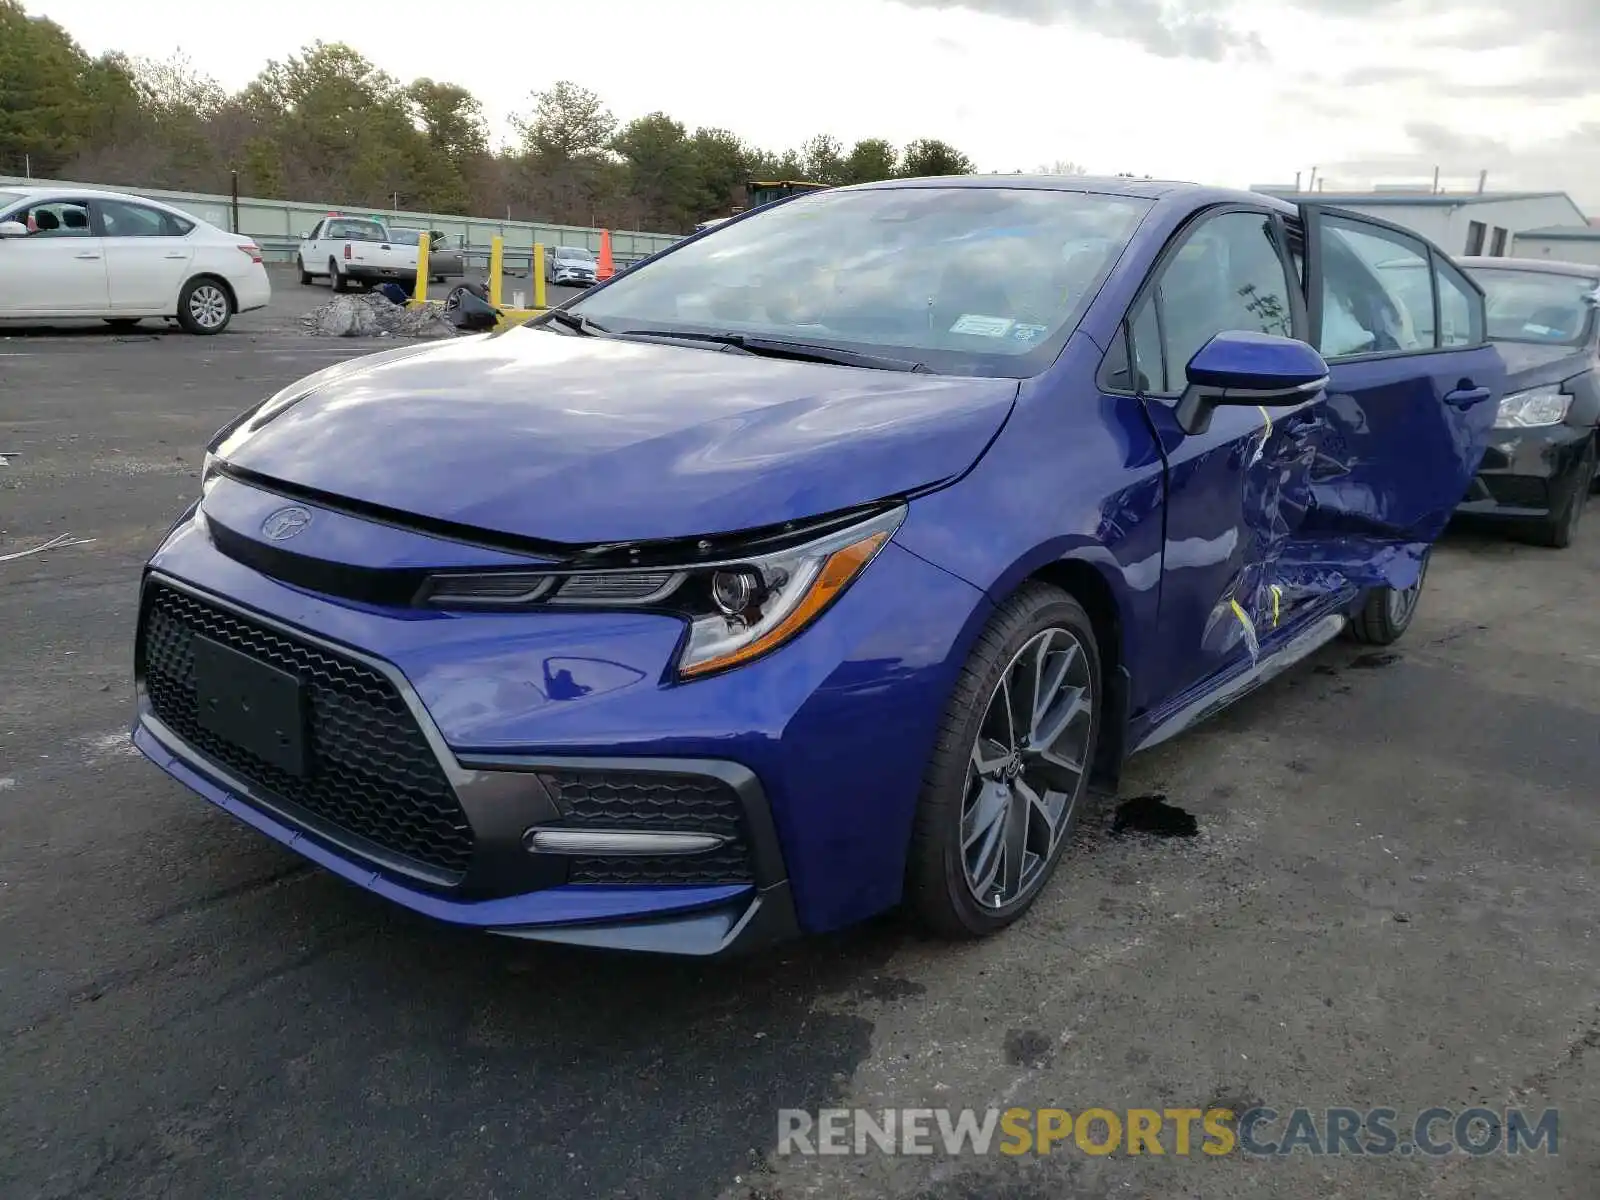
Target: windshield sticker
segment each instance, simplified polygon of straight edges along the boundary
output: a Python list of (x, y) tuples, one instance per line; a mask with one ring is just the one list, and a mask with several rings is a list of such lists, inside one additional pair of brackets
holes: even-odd
[(1016, 324), (1012, 330), (1011, 335), (1015, 341), (1030, 343), (1036, 341), (1048, 332), (1048, 327), (1043, 325), (1025, 324)]
[(1546, 337), (1556, 337), (1560, 336), (1560, 331), (1541, 324), (1528, 323), (1523, 326), (1525, 332)]
[(1004, 337), (1012, 328), (1015, 322), (1008, 318), (971, 314), (963, 314), (950, 328), (949, 333), (994, 338)]

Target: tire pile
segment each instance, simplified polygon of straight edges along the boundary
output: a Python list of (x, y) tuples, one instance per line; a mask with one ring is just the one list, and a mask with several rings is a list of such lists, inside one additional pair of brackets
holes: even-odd
[(381, 293), (337, 294), (327, 303), (304, 315), (300, 321), (311, 335), (322, 337), (397, 337), (425, 339), (454, 337), (458, 331), (439, 306), (411, 309), (393, 302)]

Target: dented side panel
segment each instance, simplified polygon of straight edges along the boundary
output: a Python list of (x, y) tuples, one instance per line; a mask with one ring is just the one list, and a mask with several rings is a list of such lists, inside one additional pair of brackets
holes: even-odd
[[(1366, 584), (1405, 587), (1415, 582), (1419, 552), (1440, 536), (1480, 465), (1506, 381), (1506, 365), (1495, 347), (1483, 347), (1332, 364), (1327, 397), (1323, 405), (1327, 429), (1323, 451), (1312, 477), (1312, 506), (1306, 526), (1322, 562), (1344, 561), (1347, 571)], [(1403, 555), (1382, 552), (1397, 545), (1413, 548)]]
[[(1327, 395), (1297, 408), (1219, 408), (1206, 432), (1191, 436), (1179, 429), (1170, 400), (1146, 399), (1146, 409), (1166, 458), (1167, 518), (1160, 613), (1161, 675), (1150, 691), (1171, 697), (1260, 660), (1301, 623), (1374, 587), (1409, 588), (1477, 468), (1504, 384), (1504, 366), (1492, 347), (1336, 365)], [(1469, 404), (1445, 399), (1469, 390), (1490, 394)]]
[(1328, 430), (1317, 403), (1285, 408), (1219, 407), (1205, 433), (1189, 436), (1178, 426), (1172, 401), (1150, 398), (1144, 404), (1167, 460), (1167, 524), (1159, 626), (1162, 648), (1150, 694), (1174, 697), (1221, 673), (1260, 658), (1263, 643), (1290, 629), (1309, 601), (1321, 600), (1349, 586), (1341, 572), (1301, 561), (1295, 552), (1311, 501), (1311, 476)]

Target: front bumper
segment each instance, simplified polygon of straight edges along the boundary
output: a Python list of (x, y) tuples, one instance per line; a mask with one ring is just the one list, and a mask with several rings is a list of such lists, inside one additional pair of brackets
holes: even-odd
[[(983, 600), (974, 588), (891, 545), (836, 606), (792, 646), (737, 671), (684, 686), (667, 686), (649, 663), (669, 656), (681, 633), (676, 620), (644, 614), (425, 614), (340, 602), (269, 577), (220, 551), (201, 516), (180, 521), (147, 570), (136, 659), (140, 703), (134, 743), (168, 774), (231, 814), (348, 880), (431, 918), (499, 934), (546, 941), (685, 954), (747, 950), (789, 935), (838, 927), (896, 904), (920, 781), (954, 668), (954, 644)], [(348, 774), (315, 795), (212, 742), (173, 695), (174, 679), (188, 687), (192, 661), (168, 629), (151, 636), (158, 592), (213, 616), (201, 636), (221, 637), (286, 667), (290, 642), (317, 659), (317, 704), (337, 725), (313, 730), (312, 741), (346, 772), (385, 762), (415, 783), (420, 774), (443, 773), (427, 810), (395, 811), (394, 795), (411, 793)], [(716, 866), (691, 879), (526, 848), (531, 829), (587, 825), (619, 809), (618, 795), (645, 796), (654, 810), (669, 811), (659, 780), (669, 776), (698, 798), (716, 790), (736, 805), (743, 868)], [(449, 827), (457, 802), (465, 843), (417, 842), (416, 830)], [(372, 706), (387, 688), (394, 700), (387, 715)], [(416, 736), (408, 744), (397, 713)]]
[(1595, 434), (1593, 426), (1560, 424), (1526, 429), (1494, 430), (1478, 472), (1456, 511), (1459, 515), (1514, 520), (1535, 520), (1549, 517), (1574, 487), (1588, 484), (1576, 482), (1574, 477)]
[(555, 284), (587, 287), (596, 284), (596, 277), (594, 273), (584, 273), (558, 270), (553, 273), (552, 279)]

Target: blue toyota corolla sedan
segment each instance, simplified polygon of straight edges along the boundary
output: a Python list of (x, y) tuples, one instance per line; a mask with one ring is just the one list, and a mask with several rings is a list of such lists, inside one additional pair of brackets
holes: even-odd
[[(1476, 471), (1506, 378), (1477, 286), (1426, 240), (1381, 221), (1249, 194), (1146, 181), (989, 177), (901, 181), (808, 194), (753, 211), (687, 240), (527, 326), (367, 356), (311, 375), (239, 417), (210, 446), (200, 499), (165, 538), (143, 577), (136, 655), (139, 749), (210, 802), (359, 886), (442, 921), (524, 938), (703, 955), (836, 928), (903, 902), (933, 931), (967, 937), (1004, 928), (1047, 886), (1091, 785), (1114, 786), (1123, 758), (1178, 733), (1341, 634), (1388, 644), (1412, 622), (1432, 545)], [(1423, 290), (1390, 288), (1377, 266), (1410, 256), (1427, 272)]]

